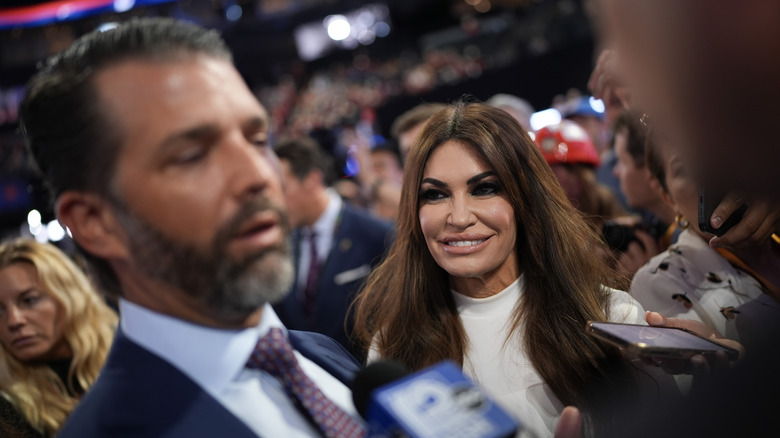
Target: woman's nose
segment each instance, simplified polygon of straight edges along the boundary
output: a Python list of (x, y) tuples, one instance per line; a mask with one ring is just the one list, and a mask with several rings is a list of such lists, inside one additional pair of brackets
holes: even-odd
[(23, 312), (19, 308), (14, 306), (8, 309), (8, 313), (7, 324), (10, 329), (17, 329), (22, 326), (26, 324), (26, 318)]
[(449, 220), (450, 224), (461, 229), (472, 225), (475, 221), (475, 217), (469, 201), (463, 197), (452, 197), (451, 210), (449, 216)]

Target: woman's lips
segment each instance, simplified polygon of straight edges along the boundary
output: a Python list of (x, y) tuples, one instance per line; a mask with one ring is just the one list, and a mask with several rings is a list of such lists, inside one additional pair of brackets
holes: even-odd
[(447, 238), (440, 240), (445, 253), (455, 255), (464, 255), (473, 253), (479, 251), (488, 245), (491, 236), (470, 236), (467, 238)]
[(23, 336), (18, 338), (12, 341), (11, 346), (15, 348), (22, 348), (31, 344), (35, 342), (35, 336), (31, 335), (27, 336)]
[(446, 242), (444, 243), (450, 246), (463, 247), (473, 246), (478, 244), (486, 240), (487, 239), (481, 239), (477, 240), (468, 240), (456, 241)]

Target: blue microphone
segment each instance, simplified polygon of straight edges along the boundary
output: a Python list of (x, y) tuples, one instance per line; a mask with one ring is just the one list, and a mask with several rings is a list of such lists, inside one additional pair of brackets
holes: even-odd
[(463, 374), (457, 365), (450, 361), (445, 361), (412, 374), (397, 362), (384, 360), (371, 364), (359, 373), (353, 382), (353, 401), (358, 411), (367, 423), (368, 437), (451, 438), (502, 438), (515, 436), (520, 428), (518, 421), (489, 399), (482, 390)]

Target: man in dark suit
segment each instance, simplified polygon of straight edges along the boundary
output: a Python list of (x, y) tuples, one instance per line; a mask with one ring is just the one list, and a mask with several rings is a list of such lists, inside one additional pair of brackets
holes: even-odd
[(350, 340), (352, 322), (348, 311), (351, 303), (369, 272), (382, 258), (392, 239), (392, 226), (343, 202), (335, 191), (329, 188), (333, 178), (332, 158), (312, 138), (300, 138), (281, 142), (274, 148), (281, 164), (286, 205), (293, 229), (292, 240), (296, 272), (291, 292), (274, 307), (283, 323), (290, 328), (318, 332), (334, 338), (359, 358), (363, 354)]
[(269, 305), (283, 297), (292, 282), (293, 269), (287, 243), (288, 229), (278, 163), (268, 143), (269, 118), (232, 64), (230, 53), (216, 32), (168, 19), (132, 20), (111, 31), (87, 34), (62, 53), (51, 58), (30, 82), (20, 118), (34, 158), (56, 197), (56, 213), (83, 252), (104, 290), (118, 298), (121, 316), (116, 340), (101, 375), (61, 430), (61, 437), (152, 437), (361, 436), (363, 432), (345, 383), (357, 369), (357, 362), (334, 341), (318, 334), (287, 331)]

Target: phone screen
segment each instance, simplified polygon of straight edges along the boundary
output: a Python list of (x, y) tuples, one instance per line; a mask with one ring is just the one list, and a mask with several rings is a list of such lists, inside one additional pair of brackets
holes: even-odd
[(687, 357), (696, 354), (713, 354), (721, 350), (731, 359), (735, 360), (738, 355), (737, 351), (681, 329), (673, 328), (623, 324), (590, 322), (587, 329), (593, 334), (624, 348), (629, 347), (632, 351), (642, 354), (658, 354), (668, 356)]

